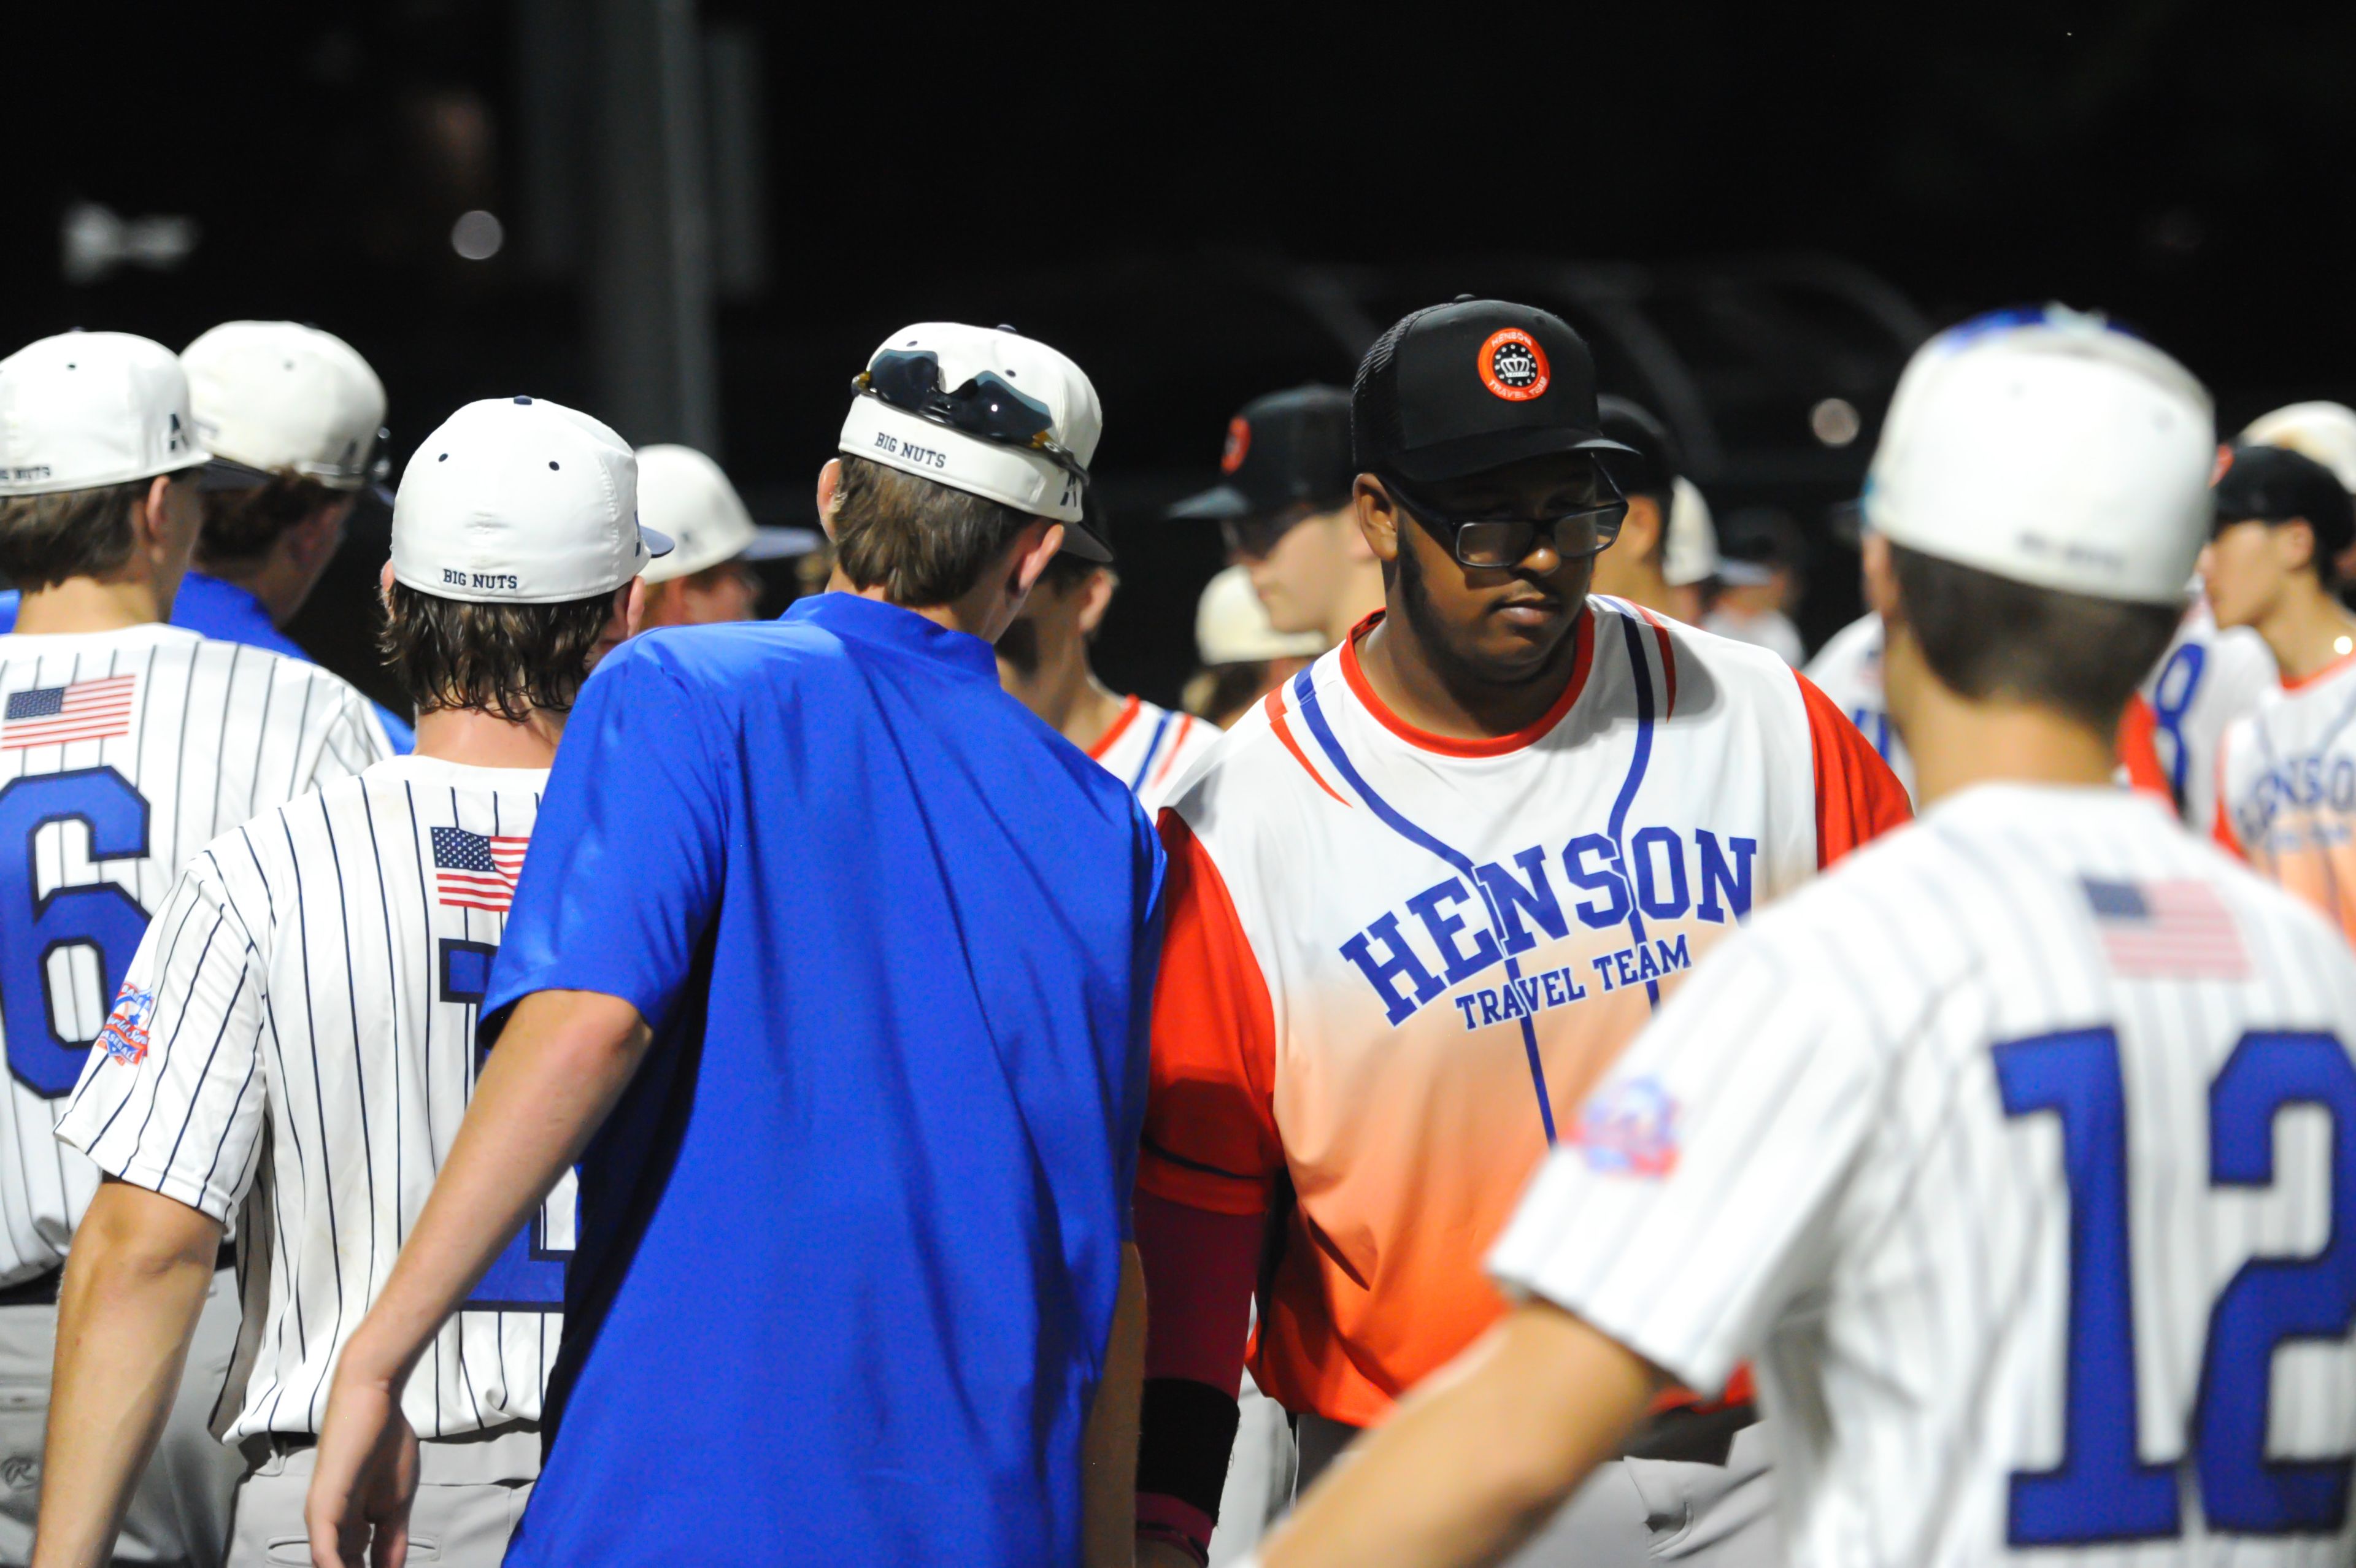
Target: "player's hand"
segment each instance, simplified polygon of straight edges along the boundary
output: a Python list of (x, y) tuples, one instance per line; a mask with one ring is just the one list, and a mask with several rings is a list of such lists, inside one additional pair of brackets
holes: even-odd
[(402, 1568), (407, 1552), (409, 1518), (418, 1482), (419, 1444), (390, 1381), (348, 1375), (348, 1368), (338, 1368), (319, 1432), (314, 1478), (306, 1497), (305, 1515), (314, 1568)]

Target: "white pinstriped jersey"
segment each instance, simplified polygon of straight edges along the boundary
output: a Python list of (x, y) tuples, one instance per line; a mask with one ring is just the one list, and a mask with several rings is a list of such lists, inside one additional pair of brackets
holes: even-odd
[(2316, 916), (2179, 828), (2158, 802), (2111, 790), (1994, 784), (1965, 791), (1760, 917), (1703, 965), (1580, 1113), (1576, 1136), (1545, 1167), (1489, 1262), (1503, 1285), (1560, 1303), (1654, 1362), (1706, 1389), (1750, 1357), (1777, 1428), (1779, 1496), (1791, 1560), (1808, 1564), (1964, 1565), (2032, 1557), (2087, 1563), (2346, 1564), (2356, 1543), (2347, 1510), (2356, 1419), (2356, 960)]
[(145, 926), (191, 852), (241, 821), (390, 754), (380, 726), (359, 692), (320, 667), (158, 624), (102, 633), (0, 635), (0, 1033), (11, 1072), (0, 1127), (0, 1285), (59, 1267), (99, 1173), (52, 1136), (58, 1110), (73, 1087)]
[(1194, 763), (1222, 734), (1217, 727), (1185, 713), (1166, 709), (1133, 696), (1127, 699), (1121, 714), (1088, 751), (1089, 755), (1128, 784), (1150, 816), (1156, 813)]
[(2278, 684), (2274, 658), (2260, 636), (2246, 626), (2220, 631), (2205, 602), (2191, 608), (2173, 642), (2138, 693), (2152, 717), (2151, 742), (2157, 767), (2188, 826), (2199, 832), (2210, 832), (2216, 816), (2218, 761), (2229, 725), (2255, 708)]
[[(252, 1194), (241, 1258), (247, 1328), (230, 1381), (243, 1405), (224, 1435), (316, 1432), (336, 1354), (375, 1297), (425, 1201), (467, 1105), (477, 1067), (475, 1019), (547, 776), (545, 771), (476, 768), (413, 755), (391, 760), (261, 817), (211, 845), (192, 861), (134, 962), (125, 995), (59, 1130), (106, 1171), (225, 1219)], [(405, 1394), (405, 1412), (421, 1436), (447, 1436), (539, 1416), (546, 1374), (558, 1346), (563, 1261), (573, 1247), (573, 1182), (568, 1174), (537, 1221), (508, 1248), (464, 1311), (444, 1327)]]
[(1879, 613), (1869, 612), (1829, 639), (1805, 668), (1805, 673), (1875, 746), (1912, 797), (1916, 786), (1912, 760), (1888, 713), (1882, 667), (1883, 631)]

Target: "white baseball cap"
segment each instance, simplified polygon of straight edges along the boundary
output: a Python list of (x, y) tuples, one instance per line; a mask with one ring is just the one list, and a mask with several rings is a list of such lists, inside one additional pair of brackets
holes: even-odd
[(2237, 437), (2236, 444), (2271, 445), (2296, 451), (2330, 470), (2344, 488), (2356, 495), (2356, 411), (2338, 402), (2312, 401), (2285, 406), (2254, 420)]
[(359, 353), (331, 333), (293, 322), (238, 321), (219, 325), (192, 341), (181, 355), (199, 438), (216, 461), (264, 475), (288, 470), (333, 489), (356, 491), (378, 476), (377, 445), (388, 406), (382, 383)]
[(173, 473), (206, 463), (209, 455), (198, 441), (185, 375), (177, 357), (160, 344), (125, 333), (75, 331), (38, 340), (0, 361), (0, 496), (32, 496), (90, 489)]
[(2181, 605), (2194, 560), (2209, 535), (2215, 444), (2211, 402), (2197, 380), (2169, 356), (2100, 319), (2055, 305), (1985, 316), (1939, 335), (1917, 352), (1900, 379), (1868, 477), (1863, 503), (1866, 524), (1898, 545), (2041, 588), (2114, 600)]
[(648, 567), (644, 574), (649, 583), (681, 578), (732, 560), (778, 559), (809, 553), (820, 544), (822, 536), (815, 529), (757, 526), (719, 465), (701, 452), (682, 445), (657, 444), (637, 448), (638, 511), (642, 521), (673, 539), (674, 549)]
[[(1086, 374), (1067, 356), (1004, 327), (991, 329), (950, 323), (922, 323), (905, 328), (882, 344), (859, 379), (840, 440), (840, 450), (1067, 525), (1067, 549), (1087, 560), (1110, 561), (1111, 550), (1081, 526), (1086, 472), (1101, 436), (1102, 414), (1097, 393)], [(994, 439), (975, 430), (990, 417), (1001, 418), (1010, 432), (1035, 423), (1037, 438)]]
[(1681, 475), (1675, 479), (1663, 549), (1662, 569), (1665, 583), (1676, 587), (1689, 586), (1710, 579), (1720, 568), (1715, 528), (1708, 504), (1697, 487)]
[(391, 559), (396, 580), (412, 589), (442, 598), (484, 603), (548, 603), (586, 599), (624, 586), (672, 541), (637, 521), (637, 461), (618, 434), (593, 418), (553, 402), (521, 396), (469, 402), (432, 432), (410, 458), (397, 493), (392, 517)]
[(1328, 640), (1318, 632), (1287, 634), (1275, 631), (1246, 568), (1237, 564), (1223, 570), (1211, 579), (1199, 598), (1194, 629), (1199, 662), (1205, 666), (1258, 662), (1285, 657), (1312, 657), (1325, 651)]

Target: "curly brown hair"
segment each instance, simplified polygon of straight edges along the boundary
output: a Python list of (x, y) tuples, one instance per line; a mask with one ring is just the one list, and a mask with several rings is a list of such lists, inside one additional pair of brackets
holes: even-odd
[(350, 498), (348, 493), (337, 491), (299, 474), (283, 471), (272, 474), (263, 484), (244, 488), (208, 491), (203, 496), (205, 516), (198, 549), (198, 560), (210, 564), (258, 563), (285, 531), (314, 513)]
[(134, 539), (133, 517), (155, 482), (146, 478), (100, 487), (0, 500), (0, 571), (22, 592), (37, 592), (78, 576), (100, 577), (121, 567), (130, 557)]

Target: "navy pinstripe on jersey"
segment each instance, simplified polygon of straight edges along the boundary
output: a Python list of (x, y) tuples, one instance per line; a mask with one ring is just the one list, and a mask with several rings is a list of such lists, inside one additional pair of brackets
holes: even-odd
[(1803, 1563), (1962, 1565), (2054, 1547), (2086, 1563), (2345, 1563), (2355, 1542), (2345, 1500), (2356, 1430), (2356, 960), (2314, 914), (2182, 831), (2160, 805), (2119, 792), (1994, 785), (1965, 792), (1765, 914), (1706, 963), (1582, 1111), (1577, 1137), (1547, 1164), (1490, 1260), (1501, 1282), (1560, 1303), (1696, 1387), (1714, 1387), (1747, 1356), (1783, 1428), (1779, 1474), (1792, 1560)]
[[(230, 1385), (243, 1403), (226, 1435), (315, 1432), (336, 1353), (376, 1296), (455, 1137), (476, 1077), (475, 1011), (505, 926), (503, 886), (533, 826), (545, 772), (472, 768), (413, 755), (391, 761), (263, 816), (212, 844), (192, 861), (133, 963), (118, 1019), (137, 1019), (92, 1060), (59, 1132), (107, 1171), (225, 1219), (244, 1203), (247, 1332)], [(562, 1256), (572, 1249), (573, 1185), (569, 1175), (539, 1219), (501, 1258), (466, 1311), (444, 1327), (406, 1392), (406, 1412), (421, 1436), (447, 1436), (539, 1416), (545, 1377), (559, 1340)], [(445, 882), (452, 859), (466, 862), (463, 882)]]
[(239, 822), (389, 754), (380, 728), (358, 691), (319, 667), (161, 624), (103, 633), (0, 636), (0, 704), (8, 720), (0, 740), (0, 1033), (10, 1068), (0, 1133), (0, 1285), (57, 1268), (98, 1179), (97, 1171), (51, 1136), (58, 1110), (75, 1082), (146, 923), (190, 852)]

